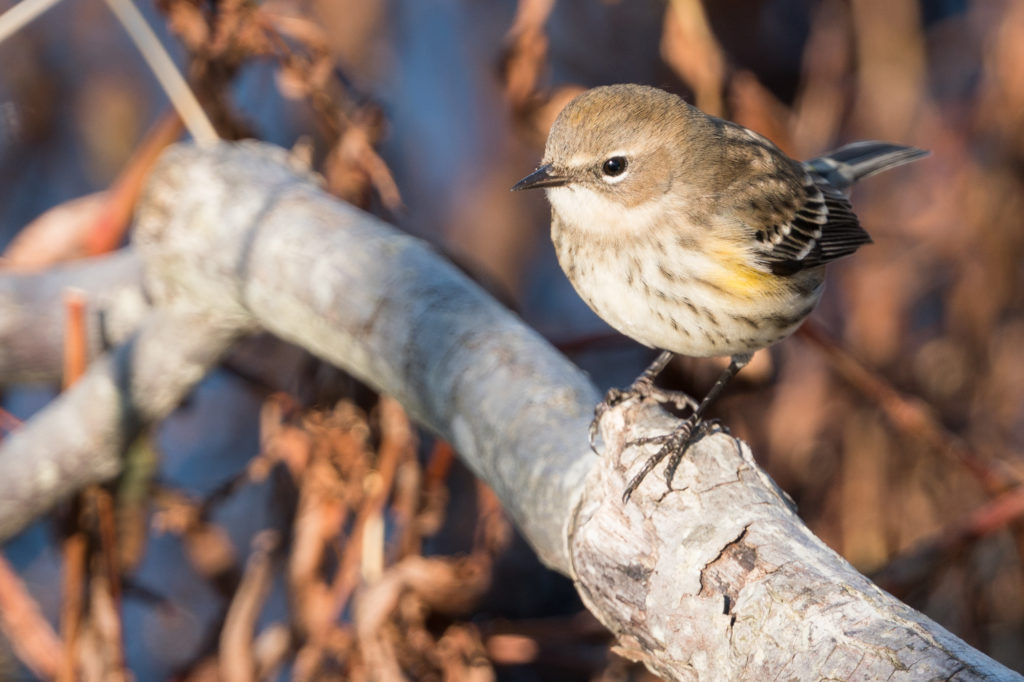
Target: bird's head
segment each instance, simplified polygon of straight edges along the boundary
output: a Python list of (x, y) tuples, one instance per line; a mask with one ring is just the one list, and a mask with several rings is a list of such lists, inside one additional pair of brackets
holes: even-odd
[(514, 190), (546, 188), (553, 205), (568, 200), (571, 194), (595, 195), (626, 207), (637, 206), (659, 198), (668, 192), (685, 166), (686, 142), (692, 129), (700, 124), (704, 115), (674, 95), (658, 89), (641, 85), (621, 84), (591, 89), (574, 98), (558, 115), (549, 134), (541, 166), (514, 186)]

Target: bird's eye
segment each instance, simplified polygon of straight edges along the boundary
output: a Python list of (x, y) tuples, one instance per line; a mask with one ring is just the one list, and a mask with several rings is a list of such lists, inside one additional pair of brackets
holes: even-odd
[(627, 159), (622, 156), (615, 156), (606, 160), (602, 166), (602, 171), (605, 176), (612, 177), (618, 176), (625, 172), (627, 165)]

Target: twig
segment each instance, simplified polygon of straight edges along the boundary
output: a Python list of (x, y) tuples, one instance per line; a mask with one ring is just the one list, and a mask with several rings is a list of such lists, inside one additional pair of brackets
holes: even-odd
[(424, 486), (428, 494), (444, 487), (455, 458), (454, 450), (449, 442), (438, 439), (434, 444), (425, 470), (424, 481)]
[(121, 608), (121, 574), (119, 557), (115, 506), (112, 494), (107, 490), (97, 485), (87, 489), (85, 494), (86, 502), (93, 511), (99, 543), (98, 549), (105, 580), (101, 583), (108, 593), (111, 612), (105, 620), (107, 627), (97, 629), (107, 635), (107, 644), (110, 649), (108, 659), (111, 670), (121, 674), (125, 668), (122, 615)]
[(422, 529), (417, 521), (420, 513), (426, 506), (425, 502), (424, 471), (417, 458), (411, 457), (400, 464), (396, 476), (390, 508), (391, 526), (391, 538), (385, 559), (385, 564), (391, 564), (408, 555), (421, 553)]
[[(63, 603), (61, 614), (61, 629), (66, 648), (59, 678), (62, 682), (73, 682), (76, 678), (78, 638), (81, 632), (84, 610), (84, 585), (87, 579), (88, 538), (82, 523), (81, 511), (86, 503), (86, 495), (78, 495), (72, 504), (69, 517), (73, 530), (63, 543), (64, 568)], [(73, 289), (65, 293), (65, 329), (63, 387), (66, 391), (84, 374), (87, 363), (87, 344), (85, 334), (85, 294)]]
[(60, 663), (64, 658), (63, 645), (20, 578), (2, 555), (0, 555), (0, 627), (12, 645), (17, 656), (38, 677), (53, 678), (57, 676)]
[(506, 95), (514, 111), (521, 114), (528, 113), (536, 105), (538, 86), (547, 59), (548, 41), (544, 28), (554, 6), (554, 0), (519, 0), (514, 21), (505, 38), (507, 45), (501, 60)]
[(64, 540), (62, 551), (64, 562), (64, 569), (62, 589), (63, 599), (60, 618), (61, 626), (61, 637), (65, 645), (58, 678), (59, 682), (73, 682), (77, 679), (76, 670), (77, 657), (76, 653), (84, 608), (83, 599), (87, 550), (87, 539), (85, 533), (79, 530)]
[(399, 462), (410, 452), (412, 436), (408, 421), (400, 405), (392, 399), (384, 397), (380, 403), (382, 437), (377, 471), (372, 473), (371, 486), (355, 519), (352, 533), (331, 588), (334, 600), (335, 615), (342, 612), (358, 582), (358, 569), (362, 560), (363, 537), (367, 527), (373, 518), (380, 515), (392, 486)]
[(909, 590), (925, 581), (945, 559), (955, 554), (972, 542), (1004, 528), (1024, 516), (1024, 486), (1019, 486), (982, 505), (960, 523), (953, 526), (936, 537), (917, 544), (907, 553), (892, 560), (872, 577), (882, 587), (898, 596), (906, 594)]
[(845, 75), (851, 71), (852, 53), (848, 4), (840, 0), (827, 0), (818, 4), (812, 15), (810, 30), (804, 51), (800, 89), (793, 106), (792, 127), (794, 144), (798, 147), (797, 158), (804, 158), (823, 149), (836, 138), (841, 119), (850, 99), (850, 89)]
[(0, 428), (8, 432), (12, 431), (21, 426), (22, 425), (22, 421), (8, 411), (0, 407)]
[(120, 22), (141, 53), (197, 144), (202, 147), (208, 147), (217, 143), (220, 138), (198, 101), (159, 40), (142, 15), (130, 0), (106, 0), (108, 6)]
[(724, 109), (723, 88), (726, 76), (726, 63), (723, 51), (712, 31), (705, 9), (699, 0), (671, 0), (666, 10), (661, 46), (662, 57), (694, 91), (697, 106), (708, 114), (721, 115)]
[(22, 28), (62, 0), (22, 0), (0, 15), (0, 44)]
[(65, 390), (73, 385), (84, 373), (88, 363), (88, 341), (85, 327), (86, 297), (83, 291), (75, 289), (69, 289), (65, 294), (64, 300), (67, 317), (65, 323), (64, 364), (63, 386)]
[(278, 679), (277, 672), (284, 663), (292, 647), (292, 634), (287, 625), (280, 623), (275, 623), (262, 630), (256, 637), (253, 643), (253, 654), (256, 666), (256, 676), (258, 680)]
[(960, 461), (986, 488), (992, 494), (998, 493), (1019, 482), (1007, 471), (999, 471), (976, 455), (962, 439), (949, 431), (936, 419), (925, 402), (918, 398), (902, 394), (880, 375), (863, 364), (834, 340), (818, 325), (809, 319), (798, 331), (800, 337), (809, 341), (822, 350), (837, 372), (855, 388), (870, 398), (880, 409), (894, 427), (922, 441), (935, 451), (947, 453)]
[(253, 649), (256, 623), (270, 587), (272, 576), (272, 558), (280, 540), (276, 531), (266, 530), (254, 537), (252, 553), (247, 562), (244, 574), (233, 598), (222, 629), (220, 639), (219, 668), (221, 679), (231, 682), (247, 682), (256, 679), (257, 664)]
[[(82, 575), (84, 581), (88, 572), (90, 555), (98, 549), (106, 580), (97, 583), (109, 591), (108, 600), (112, 613), (104, 621), (108, 627), (97, 626), (96, 631), (108, 636), (111, 650), (105, 658), (110, 666), (109, 672), (121, 673), (124, 669), (124, 658), (120, 612), (120, 573), (117, 552), (116, 521), (111, 493), (96, 485), (84, 489), (73, 509), (86, 510), (87, 514), (77, 514), (72, 520), (78, 527), (73, 536), (68, 539), (68, 576)], [(86, 327), (86, 294), (80, 290), (70, 289), (64, 294), (67, 317), (65, 328), (64, 369), (64, 388), (69, 388), (84, 374), (88, 363), (88, 343)], [(85, 540), (85, 554), (79, 555), (78, 538), (87, 538), (90, 531), (86, 518), (95, 523), (100, 546), (91, 548)], [(92, 620), (100, 617), (94, 609), (95, 604), (90, 604), (89, 615)], [(70, 663), (63, 673), (73, 672), (74, 663)], [(80, 628), (74, 627), (67, 631), (77, 634)], [(75, 589), (74, 584), (69, 581), (69, 589)], [(74, 651), (73, 642), (69, 647), (69, 652)], [(82, 560), (82, 566), (72, 563)], [(69, 611), (68, 618), (75, 614)]]
[(182, 132), (181, 118), (176, 112), (170, 111), (163, 115), (149, 131), (109, 190), (105, 207), (85, 238), (85, 251), (87, 255), (94, 256), (114, 250), (122, 240), (129, 224), (134, 207), (149, 171), (164, 148), (176, 141)]

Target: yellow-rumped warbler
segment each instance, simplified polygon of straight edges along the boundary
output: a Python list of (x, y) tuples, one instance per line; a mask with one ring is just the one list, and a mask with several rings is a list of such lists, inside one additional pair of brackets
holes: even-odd
[[(558, 116), (550, 132), (541, 166), (512, 189), (545, 188), (552, 208), (552, 236), (559, 262), (579, 294), (599, 316), (625, 335), (663, 352), (626, 392), (612, 391), (597, 411), (628, 396), (652, 397), (663, 402), (686, 402), (694, 411), (626, 487), (625, 500), (661, 458), (672, 452), (666, 474), (669, 483), (686, 449), (710, 431), (710, 424), (701, 420), (707, 408), (756, 350), (772, 345), (792, 333), (813, 310), (823, 291), (825, 264), (871, 241), (853, 212), (845, 193), (858, 179), (908, 162), (927, 154), (920, 149), (879, 142), (856, 142), (809, 162), (794, 162), (765, 137), (738, 125), (705, 114), (674, 95), (652, 87), (627, 84), (594, 88), (573, 99)], [(653, 381), (675, 353), (699, 357), (731, 355), (731, 362), (701, 403), (655, 387)]]

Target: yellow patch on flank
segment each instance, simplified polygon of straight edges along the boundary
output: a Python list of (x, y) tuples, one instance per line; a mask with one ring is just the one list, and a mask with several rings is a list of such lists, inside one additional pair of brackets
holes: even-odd
[(718, 266), (709, 278), (712, 284), (740, 298), (755, 298), (775, 295), (781, 288), (777, 278), (771, 274), (755, 267), (750, 261), (750, 256), (743, 247), (727, 242), (710, 245), (709, 253)]

